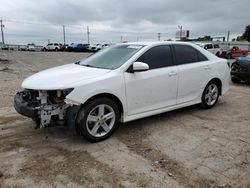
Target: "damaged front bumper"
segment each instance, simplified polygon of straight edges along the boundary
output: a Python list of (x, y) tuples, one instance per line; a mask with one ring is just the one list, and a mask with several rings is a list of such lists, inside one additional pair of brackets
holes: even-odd
[(31, 104), (30, 103), (30, 102), (24, 100), (24, 95), (23, 97), (24, 93), (23, 92), (20, 92), (16, 93), (16, 94), (14, 98), (14, 106), (17, 112), (24, 116), (34, 119), (36, 119), (38, 116), (38, 110), (36, 109), (37, 107)]
[(63, 102), (66, 96), (72, 89), (71, 90), (53, 91), (44, 91), (26, 90), (16, 93), (14, 100), (14, 106), (17, 112), (24, 116), (28, 117), (34, 120), (37, 128), (41, 128), (46, 127), (52, 125), (67, 125), (70, 127), (74, 126), (78, 111), (81, 106), (72, 106)]

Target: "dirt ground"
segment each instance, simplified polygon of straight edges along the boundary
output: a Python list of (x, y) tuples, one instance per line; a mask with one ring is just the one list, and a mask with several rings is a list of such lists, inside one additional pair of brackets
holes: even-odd
[(83, 139), (68, 133), (66, 129), (56, 127), (34, 130), (34, 124), (31, 120), (16, 113), (13, 107), (13, 96), (20, 88), (20, 84), (25, 77), (46, 68), (77, 61), (89, 55), (84, 53), (42, 52), (12, 52), (0, 51), (0, 187), (128, 187), (157, 187), (172, 188), (179, 187), (196, 188), (237, 187), (241, 188), (250, 187), (250, 85), (241, 85), (232, 84), (228, 93), (219, 99), (218, 105), (214, 108), (209, 110), (203, 110), (196, 106), (186, 108), (120, 125), (114, 135), (107, 140), (99, 143), (89, 143)]

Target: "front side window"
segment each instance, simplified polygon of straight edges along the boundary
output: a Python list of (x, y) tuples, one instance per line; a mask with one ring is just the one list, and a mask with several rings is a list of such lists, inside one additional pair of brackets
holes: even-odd
[(136, 53), (144, 47), (143, 45), (116, 45), (102, 50), (86, 59), (81, 61), (79, 64), (85, 66), (93, 67), (97, 68), (112, 69), (112, 70), (117, 68), (124, 64), (127, 60), (128, 60)]
[(176, 64), (180, 65), (183, 64), (192, 63), (197, 62), (204, 61), (208, 60), (203, 54), (191, 46), (185, 45), (174, 45), (176, 60)]
[(169, 45), (160, 45), (162, 46), (157, 46), (152, 48), (147, 51), (141, 56), (137, 59), (137, 61), (146, 63), (148, 64), (150, 69), (162, 68), (163, 67), (171, 66), (173, 65), (172, 60), (172, 56), (171, 49)]

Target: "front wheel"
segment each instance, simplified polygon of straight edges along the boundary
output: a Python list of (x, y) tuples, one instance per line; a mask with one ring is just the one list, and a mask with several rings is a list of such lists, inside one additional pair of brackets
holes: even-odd
[(208, 83), (203, 92), (202, 97), (202, 101), (201, 103), (202, 107), (208, 109), (213, 107), (217, 103), (219, 96), (219, 88), (217, 83), (215, 82), (212, 82)]
[(114, 132), (115, 128), (118, 124), (120, 115), (119, 110), (115, 102), (107, 98), (100, 98), (93, 100), (83, 107), (79, 113), (78, 119), (79, 125), (79, 129), (82, 135), (88, 140), (92, 142), (96, 142), (101, 141), (109, 137)]

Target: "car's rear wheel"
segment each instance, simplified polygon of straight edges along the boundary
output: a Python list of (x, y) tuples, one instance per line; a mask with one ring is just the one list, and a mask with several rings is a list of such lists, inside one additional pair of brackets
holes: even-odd
[(79, 128), (80, 131), (83, 136), (88, 140), (92, 142), (102, 141), (103, 140), (109, 137), (114, 131), (119, 121), (120, 113), (119, 115), (119, 110), (116, 104), (111, 100), (107, 98), (99, 98), (89, 102), (87, 105), (82, 108), (78, 116)]
[(217, 82), (213, 81), (212, 81), (208, 83), (203, 92), (202, 97), (202, 101), (201, 103), (202, 107), (208, 109), (213, 107), (217, 103), (219, 96), (219, 87)]

